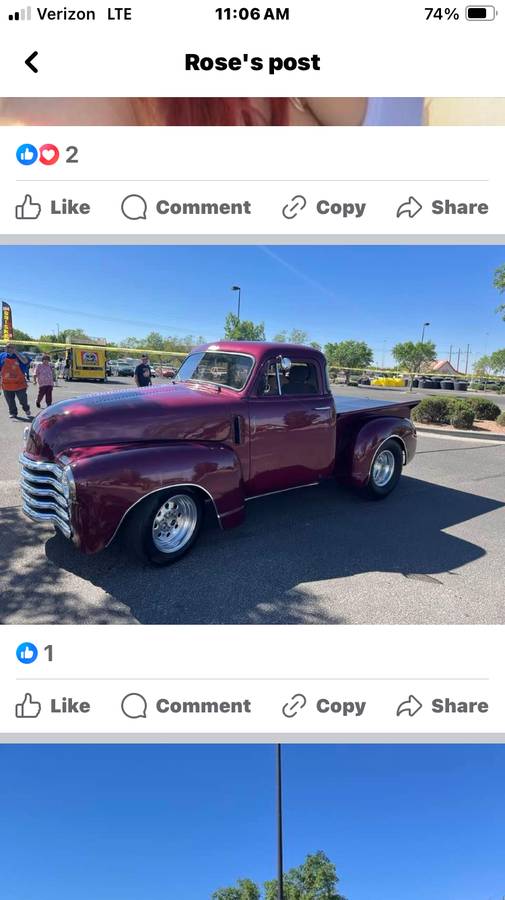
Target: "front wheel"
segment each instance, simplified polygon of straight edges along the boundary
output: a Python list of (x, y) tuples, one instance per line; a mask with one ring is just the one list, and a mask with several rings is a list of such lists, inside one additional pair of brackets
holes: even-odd
[(142, 502), (132, 511), (125, 524), (123, 535), (126, 546), (145, 562), (160, 566), (169, 565), (177, 561), (189, 551), (195, 542), (202, 524), (204, 507), (198, 494), (181, 488), (176, 488), (158, 493)]
[(403, 452), (396, 440), (390, 439), (380, 446), (375, 455), (372, 462), (369, 478), (365, 488), (365, 493), (369, 498), (377, 500), (384, 498), (395, 488), (400, 478), (403, 467)]

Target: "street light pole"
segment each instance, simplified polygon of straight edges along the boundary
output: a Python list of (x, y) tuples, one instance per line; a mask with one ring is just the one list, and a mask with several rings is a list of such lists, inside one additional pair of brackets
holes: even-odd
[(385, 348), (387, 340), (388, 339), (384, 339), (383, 341), (382, 352), (382, 360), (381, 365), (382, 369), (384, 369), (385, 361)]
[(232, 291), (238, 292), (238, 304), (237, 317), (240, 322), (241, 308), (241, 287), (237, 285), (232, 286)]
[(425, 322), (423, 325), (422, 331), (421, 344), (425, 343), (424, 342), (424, 338), (425, 332), (426, 327), (430, 326), (430, 324), (429, 322)]
[(283, 873), (283, 838), (282, 795), (282, 769), (281, 744), (276, 745), (276, 786), (277, 808), (277, 879), (278, 885), (277, 896), (277, 900), (284, 900)]

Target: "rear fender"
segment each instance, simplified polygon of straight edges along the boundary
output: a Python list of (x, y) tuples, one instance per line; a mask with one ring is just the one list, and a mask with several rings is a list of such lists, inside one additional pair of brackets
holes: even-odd
[(352, 448), (352, 455), (350, 469), (350, 481), (357, 487), (363, 487), (368, 481), (373, 459), (381, 444), (392, 438), (397, 440), (403, 451), (405, 464), (411, 461), (415, 454), (417, 440), (415, 427), (411, 420), (391, 417), (382, 417), (378, 419), (374, 419), (363, 425), (357, 433)]
[(244, 519), (244, 496), (242, 474), (239, 460), (234, 451), (226, 445), (198, 442), (171, 442), (166, 444), (83, 448), (69, 453), (76, 486), (76, 498), (72, 512), (72, 522), (75, 542), (84, 552), (93, 553), (102, 549), (111, 542), (129, 511), (146, 497), (173, 486), (192, 486), (212, 502), (220, 525), (224, 530), (239, 525)]

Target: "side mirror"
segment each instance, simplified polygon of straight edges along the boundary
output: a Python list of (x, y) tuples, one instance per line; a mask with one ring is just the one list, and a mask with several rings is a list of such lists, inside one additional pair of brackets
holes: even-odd
[(285, 373), (289, 372), (292, 366), (292, 360), (286, 357), (282, 357), (279, 361), (280, 367), (284, 374)]

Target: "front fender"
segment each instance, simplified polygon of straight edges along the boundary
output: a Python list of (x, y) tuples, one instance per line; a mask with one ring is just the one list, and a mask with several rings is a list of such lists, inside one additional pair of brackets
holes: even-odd
[(65, 454), (70, 458), (75, 481), (76, 495), (72, 510), (72, 524), (75, 542), (85, 553), (93, 553), (102, 549), (111, 542), (128, 511), (137, 503), (150, 494), (172, 486), (193, 485), (201, 489), (213, 503), (221, 527), (228, 528), (240, 524), (244, 516), (244, 497), (242, 473), (239, 460), (232, 448), (222, 444), (184, 441), (160, 444), (83, 448)]
[(350, 471), (350, 480), (356, 487), (363, 487), (368, 480), (373, 459), (380, 445), (390, 438), (397, 437), (403, 448), (405, 456), (405, 463), (410, 462), (415, 455), (417, 440), (415, 427), (411, 420), (392, 417), (386, 417), (370, 421), (361, 427), (356, 436), (353, 447)]

